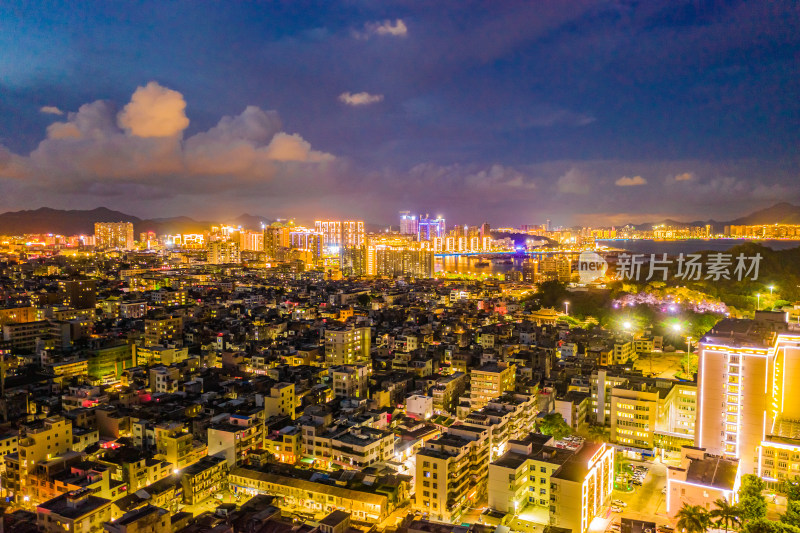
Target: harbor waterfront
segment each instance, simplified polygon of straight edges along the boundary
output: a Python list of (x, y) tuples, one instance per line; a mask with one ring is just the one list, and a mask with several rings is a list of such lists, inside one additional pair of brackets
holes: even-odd
[[(747, 243), (756, 243), (775, 250), (785, 250), (800, 246), (800, 240), (774, 240), (728, 239), (711, 239), (662, 240), (646, 239), (609, 239), (597, 240), (597, 252), (601, 255), (625, 253), (644, 254), (647, 258), (652, 254), (661, 254), (666, 253), (670, 256), (694, 253), (703, 251), (724, 252), (735, 246)], [(521, 270), (526, 261), (540, 259), (546, 257), (564, 257), (576, 261), (580, 253), (573, 251), (566, 252), (555, 249), (543, 249), (524, 252), (517, 252), (482, 254), (436, 254), (434, 270), (438, 273), (459, 274), (484, 274), (488, 276), (503, 275), (512, 270)]]

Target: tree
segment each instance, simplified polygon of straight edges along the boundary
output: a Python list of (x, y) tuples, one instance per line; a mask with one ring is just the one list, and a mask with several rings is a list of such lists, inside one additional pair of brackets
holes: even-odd
[(761, 496), (766, 487), (765, 482), (758, 476), (751, 474), (742, 475), (740, 488), (738, 493), (740, 498), (755, 496)]
[(553, 436), (557, 441), (571, 434), (572, 430), (566, 423), (561, 414), (554, 412), (541, 417), (538, 422), (538, 426), (542, 434)]
[(785, 524), (800, 527), (800, 501), (790, 499), (787, 506), (787, 510), (785, 514), (781, 515), (780, 520)]
[(370, 295), (365, 293), (363, 294), (359, 294), (356, 299), (357, 303), (362, 307), (366, 307), (370, 304), (372, 299)]
[(598, 425), (591, 425), (588, 429), (587, 434), (588, 440), (592, 442), (605, 442), (608, 437), (608, 432), (604, 426)]
[(787, 500), (792, 501), (800, 501), (800, 483), (792, 481), (786, 480), (784, 484), (782, 491), (786, 493)]
[(677, 512), (677, 529), (686, 533), (704, 533), (710, 525), (710, 519), (707, 512), (702, 506), (696, 505), (691, 505), (684, 503), (683, 507)]
[(709, 516), (713, 519), (716, 526), (721, 527), (727, 532), (731, 527), (735, 528), (741, 524), (740, 514), (741, 510), (737, 505), (729, 503), (726, 499), (720, 498), (715, 501), (714, 504), (717, 508), (710, 511)]
[(739, 491), (739, 498), (740, 518), (745, 521), (752, 521), (766, 517), (767, 507), (766, 500), (762, 493), (765, 489), (765, 482), (757, 476), (751, 474), (747, 474), (742, 477), (741, 485)]
[(800, 528), (781, 522), (769, 520), (765, 518), (758, 518), (746, 523), (741, 530), (742, 533), (800, 533)]

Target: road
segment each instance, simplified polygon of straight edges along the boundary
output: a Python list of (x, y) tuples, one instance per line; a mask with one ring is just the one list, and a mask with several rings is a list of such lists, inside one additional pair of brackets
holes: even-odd
[(658, 525), (671, 523), (666, 513), (666, 496), (661, 491), (666, 485), (666, 465), (657, 462), (625, 460), (635, 466), (640, 464), (647, 467), (649, 471), (642, 486), (635, 486), (635, 491), (628, 493), (614, 490), (612, 494), (612, 500), (621, 500), (627, 504), (620, 513), (615, 513), (614, 522), (618, 522), (621, 517), (654, 522)]

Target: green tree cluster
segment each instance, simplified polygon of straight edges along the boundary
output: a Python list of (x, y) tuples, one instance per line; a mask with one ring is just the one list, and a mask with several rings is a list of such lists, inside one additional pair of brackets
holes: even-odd
[(539, 419), (538, 418), (537, 424), (542, 434), (553, 436), (557, 440), (562, 439), (572, 433), (572, 430), (559, 413), (554, 412), (546, 415)]

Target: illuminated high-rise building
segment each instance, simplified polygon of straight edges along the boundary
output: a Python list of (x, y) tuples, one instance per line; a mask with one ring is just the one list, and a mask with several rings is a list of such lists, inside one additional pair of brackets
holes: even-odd
[(263, 244), (264, 232), (256, 232), (243, 230), (239, 232), (239, 245), (241, 251), (263, 251)]
[(427, 215), (424, 217), (420, 217), (418, 221), (418, 236), (419, 240), (431, 240), (435, 238), (442, 238), (446, 236), (445, 223), (445, 219), (441, 217), (431, 218)]
[(434, 270), (434, 256), (433, 251), (407, 248), (398, 248), (381, 245), (367, 246), (366, 257), (367, 275), (374, 276), (392, 277), (407, 276), (418, 278), (432, 278)]
[(240, 263), (240, 251), (238, 242), (229, 241), (225, 242), (219, 241), (209, 243), (207, 248), (208, 254), (208, 263), (213, 264)]
[(97, 222), (95, 225), (95, 243), (98, 248), (105, 249), (111, 249), (130, 250), (134, 248), (134, 228), (132, 223), (128, 222)]
[(262, 243), (263, 250), (266, 254), (268, 258), (273, 259), (277, 258), (278, 252), (280, 248), (281, 236), (281, 228), (275, 225), (271, 225), (264, 228)]
[(290, 245), (291, 249), (310, 253), (312, 261), (316, 263), (322, 258), (323, 250), (323, 241), (322, 234), (307, 228), (297, 227), (290, 232)]
[(337, 250), (343, 247), (350, 246), (361, 246), (366, 243), (364, 221), (315, 221), (315, 231), (322, 235), (323, 245), (327, 250)]
[(712, 454), (739, 459), (740, 474), (760, 474), (769, 482), (777, 482), (788, 477), (794, 477), (800, 468), (800, 460), (790, 460), (800, 452), (800, 422), (800, 389), (792, 386), (800, 379), (800, 332), (790, 329), (785, 313), (756, 312), (756, 320), (725, 319), (719, 323), (701, 339), (698, 349), (698, 402), (695, 435), (696, 445), (705, 449)]
[(86, 279), (82, 280), (65, 280), (59, 281), (59, 290), (63, 296), (63, 304), (74, 309), (93, 309), (96, 305), (96, 296), (97, 292), (96, 285), (96, 280), (91, 280)]
[(418, 236), (419, 230), (419, 216), (408, 211), (400, 211), (400, 233), (402, 234)]

